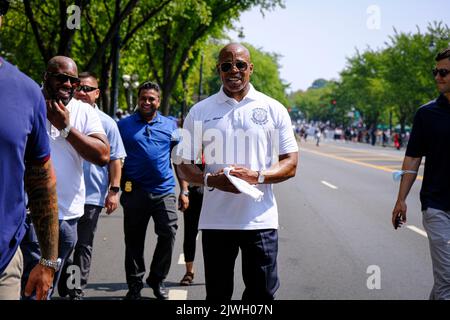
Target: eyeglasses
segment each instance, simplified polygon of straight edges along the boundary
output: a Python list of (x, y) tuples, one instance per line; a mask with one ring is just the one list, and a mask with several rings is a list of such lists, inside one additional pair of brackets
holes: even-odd
[(7, 0), (0, 0), (0, 16), (4, 16), (7, 12), (9, 8), (9, 1)]
[(234, 64), (230, 62), (225, 62), (221, 64), (220, 65), (220, 70), (225, 73), (230, 71), (233, 67), (234, 66), (236, 66), (237, 69), (242, 72), (243, 71), (247, 70), (248, 66), (248, 65), (246, 62), (238, 60)]
[(450, 72), (450, 70), (446, 69), (438, 69), (436, 68), (432, 70), (433, 76), (436, 77), (438, 73), (442, 78), (445, 78)]
[(98, 88), (93, 87), (85, 85), (82, 85), (76, 88), (77, 93), (82, 91), (86, 93), (88, 93), (98, 89)]
[(56, 73), (48, 72), (46, 73), (50, 75), (53, 77), (59, 82), (64, 83), (68, 81), (73, 85), (77, 85), (78, 86), (80, 82), (80, 79), (76, 77), (74, 77), (61, 73)]

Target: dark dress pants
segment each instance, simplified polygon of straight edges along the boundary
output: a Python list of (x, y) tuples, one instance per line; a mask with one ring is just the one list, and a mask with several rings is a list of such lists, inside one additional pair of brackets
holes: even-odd
[(170, 268), (173, 249), (177, 227), (177, 217), (176, 198), (175, 194), (156, 195), (145, 192), (144, 190), (135, 188), (132, 192), (123, 192), (121, 196), (121, 203), (124, 209), (124, 222), (125, 244), (126, 248), (125, 257), (125, 262), (126, 280), (129, 288), (138, 286), (143, 288), (143, 278), (145, 274), (144, 247), (147, 228), (150, 218), (153, 217), (157, 238), (157, 242), (150, 268), (150, 273), (149, 277), (155, 281), (161, 281), (166, 278)]
[(234, 282), (234, 271), (235, 261), (240, 248), (241, 249), (242, 261), (242, 273), (245, 289), (243, 293), (242, 300), (251, 301), (269, 301), (274, 299), (275, 293), (279, 287), (279, 282), (277, 270), (278, 234), (276, 229), (267, 229), (263, 230), (202, 230), (202, 240), (205, 272), (206, 292), (206, 300), (218, 302), (231, 300), (233, 292)]

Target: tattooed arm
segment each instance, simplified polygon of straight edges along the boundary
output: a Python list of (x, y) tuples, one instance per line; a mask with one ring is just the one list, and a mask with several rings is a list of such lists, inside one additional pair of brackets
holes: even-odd
[[(42, 164), (30, 163), (26, 163), (25, 178), (25, 186), (28, 196), (32, 221), (34, 225), (39, 242), (42, 257), (49, 260), (55, 261), (58, 256), (58, 246), (59, 228), (57, 198), (56, 187), (56, 178), (50, 158), (49, 160)], [(52, 268), (46, 267), (38, 263), (30, 273), (29, 279), (25, 289), (25, 295), (28, 296), (36, 289), (37, 299), (47, 299), (47, 293), (53, 282), (54, 272)]]

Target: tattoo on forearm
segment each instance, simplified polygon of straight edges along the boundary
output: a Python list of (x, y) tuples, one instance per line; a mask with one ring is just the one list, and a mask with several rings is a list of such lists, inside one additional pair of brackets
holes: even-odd
[(55, 259), (58, 255), (58, 240), (59, 232), (58, 211), (56, 187), (56, 178), (53, 171), (51, 159), (44, 164), (40, 165), (31, 164), (26, 166), (25, 177), (25, 186), (28, 197), (31, 216), (37, 235), (39, 241), (41, 252), (43, 257), (48, 259), (50, 258)]

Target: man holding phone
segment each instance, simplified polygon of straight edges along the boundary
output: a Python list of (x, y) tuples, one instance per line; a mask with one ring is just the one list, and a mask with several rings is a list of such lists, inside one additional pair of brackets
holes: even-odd
[(434, 285), (430, 295), (431, 300), (450, 300), (450, 172), (449, 168), (450, 156), (450, 47), (436, 55), (436, 67), (432, 72), (440, 94), (438, 98), (420, 107), (416, 113), (402, 168), (401, 182), (396, 203), (392, 213), (392, 223), (395, 229), (402, 225), (406, 220), (407, 205), (406, 198), (416, 178), (422, 157), (426, 158), (423, 182), (420, 194), (423, 217), (423, 224), (428, 236), (433, 268)]

